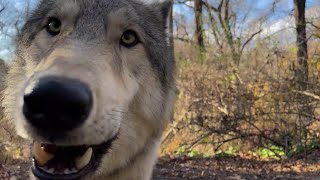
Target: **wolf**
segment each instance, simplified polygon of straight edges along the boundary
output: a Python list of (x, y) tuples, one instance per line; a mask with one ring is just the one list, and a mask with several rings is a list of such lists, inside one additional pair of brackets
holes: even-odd
[(172, 5), (171, 1), (148, 3), (135, 0), (42, 0), (32, 14), (27, 20), (16, 40), (16, 51), (10, 66), (7, 78), (3, 104), (6, 116), (14, 125), (18, 135), (32, 142), (32, 150), (33, 154), (31, 172), (32, 179), (60, 180), (85, 179), (122, 180), (149, 180), (152, 176), (153, 167), (157, 159), (162, 132), (171, 116), (176, 94), (176, 88), (174, 76), (175, 70), (175, 63), (167, 29), (168, 25), (168, 18)]

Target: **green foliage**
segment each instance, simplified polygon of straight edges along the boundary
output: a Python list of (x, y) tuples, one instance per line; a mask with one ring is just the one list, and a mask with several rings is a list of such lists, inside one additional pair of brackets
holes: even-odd
[(236, 156), (240, 149), (239, 147), (234, 147), (232, 146), (228, 148), (228, 149), (224, 151), (218, 150), (220, 151), (216, 152), (215, 156), (221, 158), (228, 157), (232, 157)]
[(305, 151), (305, 147), (301, 145), (297, 145), (296, 147), (287, 153), (287, 156), (290, 158), (298, 154), (300, 154), (304, 152)]
[(257, 151), (257, 155), (260, 157), (265, 158), (269, 158), (278, 160), (285, 155), (285, 153), (282, 147), (280, 147), (275, 145), (269, 144), (268, 146), (263, 148), (259, 148)]
[(187, 150), (186, 151), (186, 146), (182, 146), (178, 148), (175, 152), (175, 154), (181, 156), (179, 155), (184, 155), (185, 154)]
[(320, 147), (320, 140), (316, 139), (314, 139), (314, 141), (313, 139), (309, 145), (310, 149), (319, 149)]
[(296, 47), (291, 47), (290, 50), (293, 54), (296, 54), (298, 52), (298, 48)]
[(206, 144), (210, 143), (210, 141), (209, 137), (206, 137), (202, 139), (201, 142), (202, 144)]
[(314, 139), (310, 141), (311, 142), (306, 145), (307, 146), (301, 145), (296, 145), (292, 150), (287, 153), (287, 157), (291, 158), (292, 157), (299, 155), (305, 152), (312, 151), (318, 149), (320, 149), (320, 140), (316, 139)]
[(195, 150), (192, 150), (188, 152), (187, 156), (190, 157), (198, 157), (202, 154), (201, 153)]
[(236, 75), (234, 74), (230, 74), (228, 78), (229, 82), (230, 80), (231, 82), (236, 80)]
[(256, 47), (257, 49), (260, 48), (262, 43), (260, 38), (258, 38), (256, 42)]
[(196, 150), (192, 149), (188, 150), (186, 146), (182, 146), (178, 148), (175, 152), (175, 154), (179, 156), (186, 155), (188, 157), (192, 157), (190, 158), (195, 157), (208, 158), (212, 157), (208, 154), (202, 153)]

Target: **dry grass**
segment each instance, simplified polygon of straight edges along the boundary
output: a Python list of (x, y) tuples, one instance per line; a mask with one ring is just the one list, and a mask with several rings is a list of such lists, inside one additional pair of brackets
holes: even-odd
[[(239, 148), (244, 151), (248, 151), (262, 147), (267, 148), (271, 144), (281, 148), (286, 154), (291, 152), (298, 146), (305, 146), (319, 138), (319, 123), (318, 119), (319, 105), (317, 97), (319, 90), (319, 69), (320, 61), (319, 56), (314, 56), (317, 52), (319, 44), (312, 44), (310, 49), (309, 82), (308, 95), (296, 91), (293, 79), (293, 70), (296, 50), (293, 45), (285, 48), (271, 47), (267, 42), (258, 44), (259, 46), (244, 54), (239, 67), (232, 65), (232, 61), (228, 55), (224, 56), (215, 54), (214, 47), (208, 47), (203, 60), (199, 60), (197, 49), (190, 44), (178, 42), (175, 48), (177, 63), (177, 82), (180, 93), (176, 104), (174, 121), (166, 134), (162, 154), (172, 154), (183, 146), (203, 153), (212, 155), (222, 149), (227, 149), (231, 146)], [(302, 107), (311, 108), (310, 114), (305, 114), (300, 111)], [(298, 100), (302, 97), (309, 100), (307, 104)]]

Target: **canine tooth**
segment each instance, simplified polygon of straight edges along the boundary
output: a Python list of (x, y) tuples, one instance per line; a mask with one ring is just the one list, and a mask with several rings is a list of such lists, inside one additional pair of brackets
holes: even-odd
[(44, 167), (40, 167), (40, 169), (47, 173), (53, 174), (54, 172), (54, 168), (52, 168), (48, 169), (50, 168), (46, 166)]
[(64, 174), (71, 174), (71, 171), (68, 169), (67, 168), (64, 172)]
[(46, 171), (47, 173), (54, 174), (55, 169), (54, 168), (50, 168), (50, 169)]
[(77, 169), (80, 170), (82, 169), (89, 164), (90, 161), (92, 156), (93, 150), (92, 148), (88, 148), (87, 150), (82, 157), (77, 158), (75, 162)]
[(48, 161), (54, 158), (54, 155), (49, 153), (45, 152), (41, 146), (42, 145), (38, 142), (34, 142), (33, 147), (33, 151), (35, 158), (35, 159), (37, 163), (40, 167), (45, 166)]
[(71, 171), (71, 173), (77, 173), (79, 171), (75, 168), (72, 168)]

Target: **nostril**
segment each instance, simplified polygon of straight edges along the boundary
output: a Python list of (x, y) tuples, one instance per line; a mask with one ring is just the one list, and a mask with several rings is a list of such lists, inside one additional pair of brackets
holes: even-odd
[(92, 96), (90, 88), (84, 83), (78, 80), (60, 77), (46, 77), (34, 82), (33, 82), (25, 89), (24, 100), (23, 113), (27, 120), (34, 126), (42, 130), (63, 131), (68, 131), (73, 129), (83, 123), (88, 117), (92, 107)]

